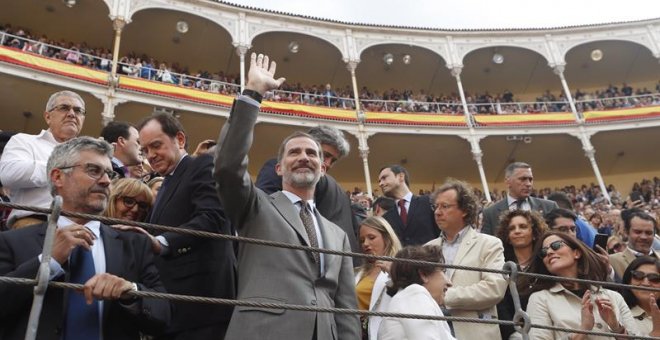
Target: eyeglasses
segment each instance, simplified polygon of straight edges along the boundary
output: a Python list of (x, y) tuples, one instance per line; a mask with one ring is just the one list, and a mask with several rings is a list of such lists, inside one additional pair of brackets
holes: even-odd
[(82, 107), (74, 106), (66, 104), (61, 104), (52, 108), (49, 112), (57, 111), (62, 112), (68, 113), (72, 109), (76, 115), (83, 116), (86, 114), (86, 110)]
[(139, 201), (132, 197), (124, 196), (125, 197), (121, 197), (122, 202), (127, 208), (131, 209), (137, 204), (139, 210), (145, 211), (149, 208), (149, 204), (145, 202)]
[(654, 283), (660, 283), (660, 274), (656, 273), (647, 273), (640, 271), (634, 270), (632, 271), (631, 272), (632, 278), (633, 278), (640, 281), (644, 279), (645, 278), (647, 278), (649, 282)]
[(540, 256), (543, 260), (548, 254), (548, 250), (551, 249), (554, 251), (558, 250), (566, 244), (563, 240), (558, 240), (551, 243), (550, 243), (548, 247), (542, 247), (540, 251)]
[(555, 226), (550, 228), (554, 231), (558, 231), (564, 233), (568, 233), (570, 229), (570, 232), (575, 233), (576, 231), (576, 226), (572, 225), (574, 226)]
[(101, 179), (104, 174), (108, 175), (109, 179), (111, 180), (115, 179), (119, 177), (118, 173), (110, 169), (105, 169), (101, 166), (96, 164), (90, 163), (84, 164), (78, 164), (64, 167), (60, 167), (61, 170), (74, 168), (80, 166), (84, 167), (83, 170), (88, 176), (96, 180)]
[(432, 211), (437, 211), (435, 210), (439, 209), (444, 211), (449, 209), (452, 207), (458, 206), (458, 204), (431, 204), (431, 207)]

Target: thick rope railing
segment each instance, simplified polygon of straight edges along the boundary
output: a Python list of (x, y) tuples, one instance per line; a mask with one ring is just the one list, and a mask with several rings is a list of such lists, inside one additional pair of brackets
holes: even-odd
[[(527, 332), (532, 328), (545, 329), (562, 332), (604, 336), (615, 336), (619, 338), (650, 339), (660, 339), (660, 337), (618, 334), (605, 332), (591, 331), (536, 324), (532, 324), (527, 313), (522, 310), (516, 285), (518, 275), (563, 282), (573, 282), (607, 287), (632, 289), (659, 292), (659, 288), (639, 286), (618, 283), (583, 279), (567, 278), (541, 274), (522, 272), (518, 271), (514, 262), (508, 262), (503, 269), (484, 268), (398, 258), (348, 252), (242, 237), (139, 222), (130, 221), (94, 215), (60, 211), (63, 216), (95, 220), (111, 225), (118, 224), (133, 226), (166, 232), (173, 232), (200, 237), (240, 242), (298, 250), (375, 260), (380, 260), (463, 270), (497, 273), (504, 275), (509, 281), (509, 286), (516, 310), (513, 320), (481, 319), (450, 316), (433, 316), (425, 315), (379, 312), (339, 308), (314, 307), (299, 305), (256, 302), (249, 301), (140, 291), (126, 293), (126, 297), (134, 297), (168, 299), (174, 301), (230, 305), (244, 307), (253, 307), (342, 314), (349, 314), (398, 318), (405, 318), (504, 325), (511, 325), (527, 339)], [(1, 207), (30, 211), (46, 214), (51, 214), (51, 209), (28, 206), (5, 202), (0, 202)], [(38, 281), (34, 279), (18, 278), (0, 276), (0, 283), (27, 285), (37, 285)], [(53, 281), (48, 283), (48, 287), (82, 290), (84, 285)]]

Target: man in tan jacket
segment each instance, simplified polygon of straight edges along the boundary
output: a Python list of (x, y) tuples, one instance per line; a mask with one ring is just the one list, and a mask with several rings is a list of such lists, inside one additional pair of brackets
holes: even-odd
[[(478, 212), (478, 202), (471, 189), (465, 182), (450, 180), (437, 189), (432, 196), (436, 223), (442, 231), (440, 237), (427, 243), (428, 244), (441, 246), (447, 264), (496, 269), (502, 269), (504, 264), (503, 246), (501, 240), (493, 236), (478, 233), (474, 228)], [(453, 285), (447, 291), (445, 297), (445, 307), (451, 316), (485, 319), (497, 319), (496, 304), (503, 298), (508, 284), (501, 274), (467, 270), (458, 270), (448, 269), (447, 274)], [(452, 322), (456, 339), (501, 339), (498, 324), (478, 324), (463, 322)]]

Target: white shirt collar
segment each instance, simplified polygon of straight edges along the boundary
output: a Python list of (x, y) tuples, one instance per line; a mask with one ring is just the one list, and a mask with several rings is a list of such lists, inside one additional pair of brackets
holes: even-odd
[[(285, 190), (282, 190), (282, 192), (295, 206), (297, 202), (302, 201), (302, 198), (301, 198), (295, 194)], [(315, 203), (313, 199), (309, 200), (306, 200), (307, 204), (311, 206), (312, 209), (315, 209)]]

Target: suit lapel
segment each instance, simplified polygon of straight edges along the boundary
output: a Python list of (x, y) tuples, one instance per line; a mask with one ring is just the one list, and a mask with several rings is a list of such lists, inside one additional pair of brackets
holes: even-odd
[[(123, 275), (124, 270), (122, 266), (124, 264), (122, 251), (123, 247), (117, 231), (101, 223), (100, 229), (101, 237), (103, 241), (105, 255), (106, 273), (112, 274), (123, 278), (126, 275)], [(106, 301), (103, 305), (103, 323), (107, 323), (107, 318), (109, 314), (110, 301)]]
[(179, 184), (187, 171), (188, 165), (191, 160), (190, 156), (184, 156), (176, 168), (174, 174), (172, 174), (168, 181), (167, 186), (163, 189), (164, 191), (158, 203), (157, 210), (153, 210), (150, 217), (146, 220), (151, 221), (155, 221), (159, 219), (165, 209), (164, 208), (167, 204), (169, 200), (173, 197)]
[(298, 234), (300, 238), (304, 240), (304, 245), (310, 246), (310, 242), (297, 210), (293, 205), (289, 198), (280, 191), (278, 191), (270, 196), (273, 205), (283, 217), (289, 224)]

